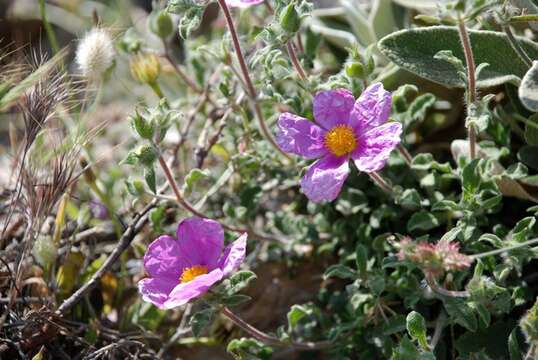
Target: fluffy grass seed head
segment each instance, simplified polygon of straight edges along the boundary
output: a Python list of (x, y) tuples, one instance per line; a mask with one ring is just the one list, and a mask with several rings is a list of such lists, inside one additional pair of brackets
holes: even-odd
[(80, 70), (84, 76), (91, 79), (95, 79), (101, 77), (106, 70), (112, 65), (114, 59), (115, 53), (113, 41), (110, 35), (106, 30), (99, 28), (94, 28), (84, 36), (78, 45), (76, 52), (76, 62)]

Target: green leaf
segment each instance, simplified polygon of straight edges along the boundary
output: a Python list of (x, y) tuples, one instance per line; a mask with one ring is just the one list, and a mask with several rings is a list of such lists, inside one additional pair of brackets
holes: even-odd
[(311, 309), (301, 305), (293, 305), (287, 315), (289, 329), (292, 331), (300, 320), (304, 317), (309, 315), (312, 313)]
[(213, 316), (214, 312), (213, 308), (209, 308), (196, 312), (190, 319), (189, 324), (195, 337), (198, 337), (206, 326), (209, 324)]
[[(450, 50), (458, 58), (463, 61), (464, 56), (457, 29), (453, 27), (443, 26), (433, 26), (433, 27), (409, 29), (396, 32), (385, 37), (378, 44), (379, 50), (395, 63), (406, 70), (425, 78), (444, 85), (463, 88), (465, 84), (454, 67), (445, 61), (433, 58), (439, 51)], [(490, 31), (469, 30), (475, 63), (486, 63), (490, 65), (482, 71), (477, 83), (477, 87), (491, 87), (507, 82), (517, 83), (520, 78), (527, 72), (527, 67), (511, 47), (506, 35), (502, 33)], [(538, 58), (538, 45), (525, 38), (517, 38), (521, 45), (531, 58)]]
[[(521, 82), (518, 92), (521, 101), (526, 108), (534, 112), (538, 112), (538, 61), (533, 61), (533, 65), (524, 76)], [(536, 56), (532, 57), (536, 59)]]
[(434, 95), (430, 93), (426, 93), (419, 96), (413, 101), (409, 107), (408, 112), (411, 118), (416, 121), (424, 119), (428, 110), (432, 107), (436, 99)]
[(469, 306), (464, 300), (458, 298), (444, 297), (442, 298), (446, 311), (455, 322), (461, 325), (469, 330), (473, 332), (477, 330), (477, 320), (472, 310)]
[(517, 156), (519, 160), (531, 168), (535, 170), (538, 170), (538, 146), (523, 146), (518, 152)]
[(411, 311), (407, 316), (406, 321), (406, 327), (408, 332), (410, 336), (418, 341), (421, 347), (425, 350), (429, 350), (429, 346), (427, 342), (426, 333), (426, 324), (425, 320), (421, 314), (415, 311)]
[(184, 183), (185, 185), (185, 191), (189, 191), (193, 189), (195, 183), (203, 179), (206, 179), (210, 177), (210, 171), (206, 169), (202, 170), (197, 168), (193, 168), (185, 177)]
[(415, 189), (406, 189), (398, 196), (397, 200), (400, 205), (405, 208), (411, 210), (415, 210), (421, 207), (421, 199), (419, 194), (417, 190)]
[(243, 270), (244, 271), (239, 271), (232, 275), (229, 279), (229, 286), (227, 287), (227, 291), (230, 295), (238, 292), (247, 287), (249, 283), (253, 280), (257, 278), (256, 274), (251, 271)]
[(517, 337), (517, 328), (515, 328), (510, 334), (508, 340), (508, 347), (510, 356), (510, 360), (523, 360), (522, 354)]
[(336, 264), (331, 266), (325, 271), (325, 272), (323, 276), (325, 280), (326, 279), (333, 277), (337, 277), (343, 279), (356, 279), (358, 276), (357, 272), (351, 268), (347, 266), (340, 264)]
[(247, 360), (252, 359), (266, 360), (270, 360), (272, 357), (273, 350), (269, 347), (258, 341), (254, 339), (246, 338), (241, 338), (239, 339), (234, 339), (228, 343), (227, 347), (227, 351), (234, 356), (234, 358), (239, 360), (243, 359)]
[(410, 233), (417, 230), (421, 230), (425, 231), (430, 230), (438, 226), (439, 226), (439, 221), (434, 215), (424, 210), (413, 214), (409, 220), (407, 224), (407, 228)]
[(525, 139), (528, 145), (538, 145), (538, 114), (533, 114), (533, 115), (529, 117), (527, 123), (526, 121), (525, 130)]
[(367, 247), (362, 244), (359, 243), (356, 248), (355, 255), (356, 253), (356, 263), (358, 271), (361, 277), (366, 277), (367, 273), (368, 251)]
[(246, 295), (240, 294), (235, 294), (231, 296), (223, 297), (221, 300), (221, 304), (228, 306), (236, 306), (244, 303), (250, 300), (251, 298), (252, 297)]
[(156, 176), (155, 171), (153, 167), (145, 167), (144, 170), (144, 177), (149, 188), (153, 193), (157, 193), (156, 184)]

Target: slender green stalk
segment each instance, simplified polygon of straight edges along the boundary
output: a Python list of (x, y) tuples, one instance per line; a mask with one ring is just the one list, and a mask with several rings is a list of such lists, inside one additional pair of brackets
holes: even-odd
[(530, 14), (528, 15), (524, 15), (512, 16), (509, 21), (509, 22), (513, 23), (522, 22), (538, 22), (538, 14)]
[(159, 99), (163, 98), (165, 97), (161, 89), (161, 88), (157, 82), (151, 82), (153, 83), (148, 83), (148, 84), (152, 89)]
[(46, 16), (46, 7), (45, 0), (39, 0), (39, 4), (40, 14), (42, 21), (44, 27), (50, 44), (54, 55), (58, 53), (60, 49), (59, 48), (57, 39), (55, 33)]
[(534, 239), (521, 243), (511, 246), (494, 250), (486, 252), (473, 255), (469, 256), (473, 259), (477, 259), (500, 254), (524, 247), (536, 244), (538, 244), (538, 238)]

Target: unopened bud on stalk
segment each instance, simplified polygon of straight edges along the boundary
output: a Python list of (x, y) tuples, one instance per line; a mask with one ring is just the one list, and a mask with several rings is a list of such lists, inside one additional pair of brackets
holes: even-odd
[(155, 12), (150, 15), (148, 21), (149, 29), (156, 35), (163, 39), (167, 38), (172, 33), (174, 29), (174, 25), (171, 16), (166, 11), (162, 10), (162, 11)]
[(161, 69), (159, 58), (153, 54), (138, 54), (131, 60), (130, 67), (131, 73), (134, 79), (141, 83), (148, 84), (154, 84), (159, 76)]
[(99, 28), (94, 28), (84, 36), (78, 45), (76, 52), (76, 61), (83, 75), (91, 79), (96, 79), (101, 77), (107, 69), (112, 66), (115, 54), (113, 42), (108, 32)]
[(298, 31), (301, 25), (301, 21), (298, 13), (295, 7), (295, 4), (290, 4), (284, 9), (280, 18), (280, 24), (284, 30), (290, 33), (294, 33)]

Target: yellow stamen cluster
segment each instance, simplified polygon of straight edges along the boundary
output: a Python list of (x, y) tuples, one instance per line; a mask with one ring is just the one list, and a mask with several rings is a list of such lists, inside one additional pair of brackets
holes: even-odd
[(180, 283), (185, 283), (189, 282), (193, 280), (197, 277), (208, 273), (208, 269), (206, 266), (200, 265), (196, 265), (188, 268), (185, 268), (180, 278)]
[(351, 153), (357, 146), (357, 142), (354, 131), (351, 126), (347, 125), (337, 125), (330, 130), (325, 136), (325, 146), (330, 150), (332, 154), (339, 157)]

